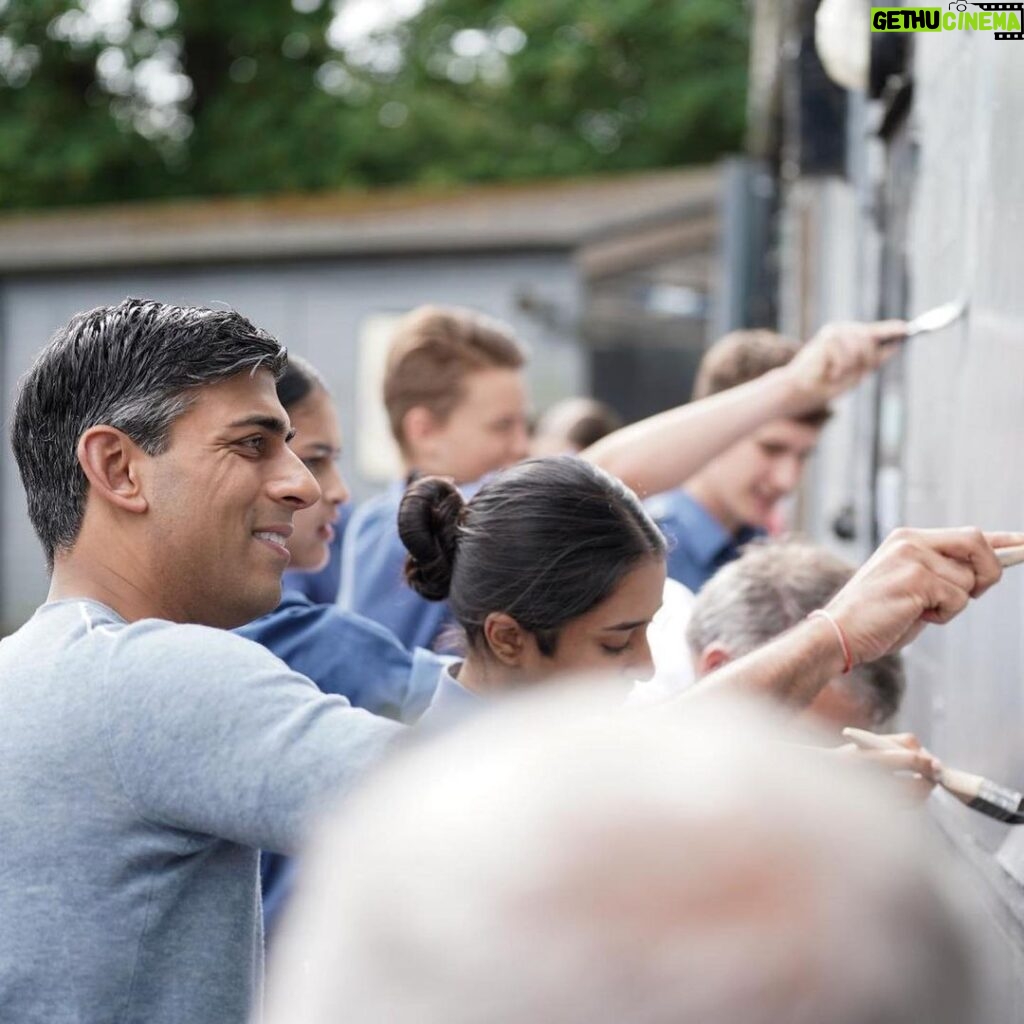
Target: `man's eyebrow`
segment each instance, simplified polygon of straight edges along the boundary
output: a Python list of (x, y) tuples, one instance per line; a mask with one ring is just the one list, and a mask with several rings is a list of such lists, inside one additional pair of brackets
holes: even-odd
[(645, 619), (628, 622), (625, 622), (603, 628), (602, 631), (626, 631), (634, 629), (640, 626), (649, 624), (650, 619)]
[(281, 419), (272, 415), (254, 414), (254, 415), (237, 420), (229, 424), (229, 428), (259, 427), (284, 438), (286, 442), (291, 440), (295, 434), (294, 429), (289, 429), (288, 425)]
[(340, 449), (337, 449), (330, 445), (325, 443), (318, 442), (309, 445), (309, 449), (314, 452), (332, 456), (336, 453), (340, 453)]

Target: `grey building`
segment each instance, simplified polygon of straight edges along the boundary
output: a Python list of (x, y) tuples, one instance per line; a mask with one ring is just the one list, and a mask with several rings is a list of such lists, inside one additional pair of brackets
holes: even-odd
[[(392, 318), (424, 302), (466, 304), (507, 321), (531, 349), (530, 377), (537, 410), (568, 394), (595, 392), (632, 417), (683, 400), (705, 335), (716, 235), (717, 171), (701, 169), (565, 182), (452, 190), (376, 192), (257, 200), (201, 201), (50, 212), (0, 218), (0, 381), (6, 423), (16, 382), (46, 339), (75, 312), (136, 295), (195, 305), (232, 305), (320, 367), (340, 406), (347, 445), (345, 470), (357, 499), (380, 485), (391, 470), (389, 441), (379, 400), (380, 359)], [(44, 563), (27, 521), (17, 470), (6, 448), (0, 463), (0, 499), (4, 528), (0, 551), (0, 628), (15, 629), (41, 600), (46, 586)]]

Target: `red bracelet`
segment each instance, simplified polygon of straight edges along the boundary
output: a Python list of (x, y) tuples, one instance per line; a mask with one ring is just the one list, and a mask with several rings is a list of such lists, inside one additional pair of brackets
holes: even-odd
[(821, 618), (830, 624), (838, 639), (844, 656), (844, 663), (843, 674), (847, 674), (853, 669), (853, 656), (845, 632), (842, 627), (830, 613), (823, 609), (816, 609), (807, 616), (808, 620), (816, 618)]

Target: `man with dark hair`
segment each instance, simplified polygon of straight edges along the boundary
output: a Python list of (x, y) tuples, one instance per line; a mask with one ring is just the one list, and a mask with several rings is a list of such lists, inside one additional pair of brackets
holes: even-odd
[(48, 604), (0, 647), (0, 737), (5, 777), (0, 796), (3, 865), (0, 876), (0, 1020), (22, 1022), (244, 1022), (260, 989), (262, 949), (257, 867), (259, 848), (292, 853), (310, 816), (326, 797), (351, 785), (390, 745), (400, 728), (325, 695), (263, 648), (226, 631), (276, 606), (293, 513), (319, 500), (319, 486), (288, 446), (289, 425), (274, 388), (287, 356), (280, 343), (238, 314), (131, 300), (76, 316), (48, 345), (22, 383), (13, 423), (13, 443), (32, 519), (53, 572)]
[[(769, 421), (707, 463), (680, 488), (651, 497), (647, 508), (670, 541), (669, 575), (695, 592), (721, 567), (736, 557), (744, 544), (768, 531), (779, 501), (798, 487), (805, 463), (813, 451), (831, 411), (825, 405), (807, 410), (795, 418), (782, 418)], [(795, 342), (767, 330), (736, 331), (718, 340), (703, 356), (695, 381), (693, 397), (697, 401), (741, 385), (789, 364), (801, 347)], [(825, 326), (818, 337), (831, 336), (837, 345), (853, 342), (884, 325), (849, 324)]]

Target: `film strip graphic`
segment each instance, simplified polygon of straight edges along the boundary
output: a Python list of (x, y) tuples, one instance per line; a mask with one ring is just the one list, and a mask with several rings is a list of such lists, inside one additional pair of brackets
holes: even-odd
[[(1024, 27), (1024, 2), (996, 3), (987, 3), (971, 2), (969, 6), (988, 12), (1003, 12), (1012, 11), (1016, 12), (1021, 23)], [(993, 36), (997, 40), (1019, 40), (1024, 39), (1024, 31), (1019, 32), (995, 31)], [(954, 10), (961, 9), (961, 3), (949, 5)]]

